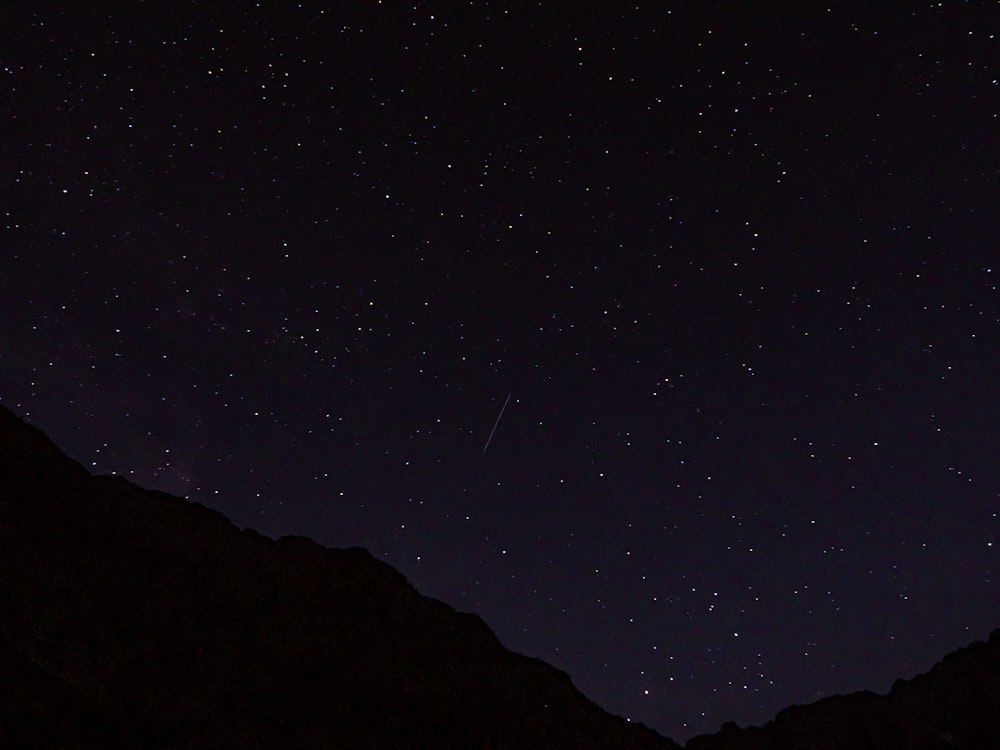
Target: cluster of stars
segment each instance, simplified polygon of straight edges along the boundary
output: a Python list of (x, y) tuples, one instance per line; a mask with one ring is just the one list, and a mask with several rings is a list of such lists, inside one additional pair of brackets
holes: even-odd
[(762, 723), (785, 705), (858, 688), (881, 689), (995, 625), (982, 618), (995, 579), (998, 480), (991, 448), (1000, 332), (992, 206), (997, 105), (996, 39), (974, 11), (931, 5), (886, 21), (859, 7), (733, 18), (716, 8), (608, 7), (591, 17), (476, 5), (362, 3), (340, 10), (304, 2), (277, 13), (264, 4), (172, 11), (5, 8), (0, 109), (12, 125), (4, 145), (2, 244), (9, 249), (0, 282), (0, 396), (90, 467), (206, 503), (267, 534), (302, 533), (328, 545), (364, 545), (402, 570), (421, 591), (482, 615), (509, 648), (549, 659), (600, 704), (681, 740), (730, 720)]

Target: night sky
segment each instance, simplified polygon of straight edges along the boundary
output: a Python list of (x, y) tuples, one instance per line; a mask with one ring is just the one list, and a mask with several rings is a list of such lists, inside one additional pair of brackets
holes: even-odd
[(90, 469), (192, 498), (268, 535), (302, 534), (330, 546), (363, 546), (404, 573), (421, 592), (482, 616), (508, 648), (550, 661), (601, 706), (681, 741), (730, 721), (761, 724), (786, 705), (864, 688), (881, 692), (1000, 625), (1000, 289), (1000, 4), (992, 2), (794, 4), (675, 2), (605, 3), (383, 2), (93, 2), (5, 2), (0, 18), (0, 399)]

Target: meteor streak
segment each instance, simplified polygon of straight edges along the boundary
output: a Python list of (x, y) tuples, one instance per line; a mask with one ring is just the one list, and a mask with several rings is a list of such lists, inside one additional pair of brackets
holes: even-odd
[(509, 392), (507, 397), (499, 413), (495, 423), (484, 446), (482, 453), (484, 456), (489, 445), (510, 399), (511, 395)]

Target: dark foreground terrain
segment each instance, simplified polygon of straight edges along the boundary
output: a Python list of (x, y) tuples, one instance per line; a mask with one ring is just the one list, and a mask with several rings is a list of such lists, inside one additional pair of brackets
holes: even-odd
[[(575, 689), (568, 676), (545, 663), (507, 651), (480, 619), (418, 594), (399, 572), (360, 549), (328, 549), (298, 536), (273, 541), (249, 530), (240, 531), (219, 513), (183, 499), (137, 487), (120, 478), (94, 477), (59, 451), (46, 436), (0, 406), (0, 746), (24, 748), (642, 748), (667, 750), (680, 747), (647, 728), (608, 714)], [(862, 692), (786, 709), (763, 728), (724, 727), (719, 733), (690, 740), (687, 750), (890, 750), (1000, 750), (1000, 630), (989, 638), (947, 656), (928, 673), (896, 684), (887, 697)]]
[[(865, 691), (827, 698), (806, 706), (793, 706), (782, 711), (764, 727), (742, 729), (730, 724), (717, 734), (693, 738), (686, 745), (687, 750), (974, 750), (1000, 750), (1000, 630), (995, 630), (986, 642), (976, 642), (947, 656), (929, 671), (910, 680), (897, 680), (887, 696)], [(983, 606), (996, 606), (992, 601)]]
[(0, 406), (0, 747), (326, 748), (678, 748), (652, 730), (606, 713), (575, 689), (567, 675), (542, 662), (507, 651), (480, 619), (418, 594), (402, 575), (361, 549), (328, 549), (303, 538), (267, 539), (251, 531), (240, 531), (221, 514), (179, 498), (139, 488), (120, 478), (94, 477), (59, 451), (45, 436)]

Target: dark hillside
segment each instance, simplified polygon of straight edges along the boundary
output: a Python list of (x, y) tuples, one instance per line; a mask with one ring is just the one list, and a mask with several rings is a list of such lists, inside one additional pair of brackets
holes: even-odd
[(286, 537), (275, 542), (249, 530), (241, 532), (219, 513), (166, 494), (143, 490), (119, 478), (93, 477), (9, 411), (0, 409), (0, 669), (0, 741), (6, 746), (284, 747), (669, 748), (677, 746), (646, 728), (608, 714), (579, 694), (566, 675), (540, 661), (506, 651), (481, 619), (420, 595), (399, 573), (361, 549), (327, 549), (304, 538)]

